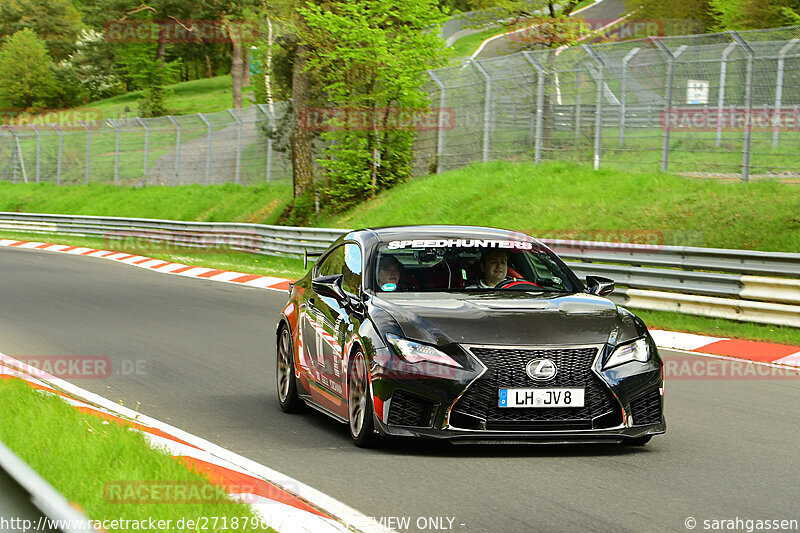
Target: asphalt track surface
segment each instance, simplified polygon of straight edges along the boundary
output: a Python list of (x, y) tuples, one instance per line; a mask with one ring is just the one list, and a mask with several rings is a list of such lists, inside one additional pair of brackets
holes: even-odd
[[(274, 325), (285, 298), (283, 293), (163, 274), (108, 261), (31, 250), (0, 248), (2, 280), (0, 351), (23, 360), (32, 356), (108, 356), (113, 362), (109, 378), (71, 379), (72, 383), (133, 408), (170, 423), (298, 479), (373, 517), (410, 517), (412, 527), (420, 517), (454, 517), (453, 531), (488, 532), (568, 531), (686, 531), (685, 518), (697, 518), (700, 531), (705, 519), (800, 519), (796, 496), (800, 466), (800, 380), (671, 380), (666, 387), (667, 433), (639, 449), (612, 445), (576, 446), (454, 446), (422, 441), (393, 443), (379, 450), (360, 450), (350, 443), (346, 427), (314, 412), (290, 416), (279, 411), (274, 384)], [(131, 362), (138, 362), (138, 371), (131, 372)]]
[[(593, 5), (582, 11), (575, 16), (583, 19), (589, 21), (593, 19), (602, 21), (602, 26), (617, 19), (625, 13), (625, 7), (624, 0), (603, 0), (601, 3)], [(504, 35), (489, 42), (481, 51), (478, 57), (483, 58), (497, 57), (517, 52), (521, 50), (525, 49), (525, 33), (523, 30), (516, 38)]]

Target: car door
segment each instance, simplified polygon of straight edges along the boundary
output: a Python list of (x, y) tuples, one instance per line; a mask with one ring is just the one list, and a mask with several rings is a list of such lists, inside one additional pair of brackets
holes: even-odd
[[(311, 393), (314, 402), (346, 417), (346, 406), (344, 402), (346, 371), (343, 350), (347, 332), (352, 330), (350, 317), (346, 308), (334, 298), (313, 293), (307, 301), (303, 331), (305, 351), (310, 372), (314, 382)], [(322, 258), (315, 272), (315, 277), (341, 274), (343, 278), (343, 290), (354, 297), (359, 293), (361, 282), (361, 251), (357, 244), (349, 243), (335, 248)]]

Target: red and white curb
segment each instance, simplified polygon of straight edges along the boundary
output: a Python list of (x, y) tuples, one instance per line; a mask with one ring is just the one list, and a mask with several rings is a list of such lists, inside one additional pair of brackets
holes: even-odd
[(800, 346), (795, 346), (766, 342), (714, 337), (661, 330), (649, 330), (658, 347), (696, 353), (700, 355), (708, 355), (739, 359), (755, 362), (785, 366), (800, 367)]
[(157, 259), (139, 255), (98, 249), (41, 242), (0, 239), (0, 246), (47, 251), (101, 258), (155, 271), (188, 277), (232, 283), (259, 288), (288, 291), (291, 280), (281, 278), (203, 267), (199, 267)]
[[(143, 415), (10, 357), (0, 352), (0, 379), (22, 379), (36, 389), (57, 395), (80, 411), (124, 424), (144, 433), (152, 446), (166, 451), (208, 477), (211, 482), (234, 492), (229, 492), (230, 496), (250, 505), (265, 524), (282, 533), (338, 533), (356, 530), (364, 533), (389, 531), (379, 526), (377, 522), (342, 503), (313, 488), (285, 475), (156, 419)], [(249, 491), (242, 494), (243, 487)]]

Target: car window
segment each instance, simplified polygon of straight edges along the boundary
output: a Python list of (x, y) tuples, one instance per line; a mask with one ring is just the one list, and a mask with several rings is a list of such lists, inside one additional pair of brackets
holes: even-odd
[(316, 276), (343, 275), (342, 284), (344, 290), (352, 294), (358, 294), (362, 278), (362, 253), (360, 248), (357, 244), (351, 243), (341, 245), (334, 249), (321, 260), (318, 265)]
[[(577, 288), (572, 284), (570, 276), (551, 252), (534, 241), (513, 241), (461, 238), (393, 241), (382, 245), (379, 249), (374, 276), (376, 289), (381, 292), (410, 291), (461, 290), (465, 291), (494, 289), (549, 292), (574, 292)], [(491, 256), (500, 257), (498, 270), (493, 277), (486, 271), (491, 263)]]

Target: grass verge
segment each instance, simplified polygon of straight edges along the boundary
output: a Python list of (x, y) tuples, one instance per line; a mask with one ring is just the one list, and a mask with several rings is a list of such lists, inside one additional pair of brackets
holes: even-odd
[[(247, 525), (258, 524), (258, 519), (249, 506), (220, 498), (216, 489), (201, 489), (210, 484), (207, 479), (163, 451), (152, 449), (143, 435), (117, 423), (105, 421), (100, 417), (80, 412), (57, 397), (35, 391), (25, 382), (16, 379), (0, 380), (0, 403), (4, 407), (0, 413), (0, 440), (43, 477), (69, 500), (78, 504), (91, 520), (171, 520), (168, 531), (189, 531), (195, 528), (176, 527), (179, 520), (201, 517), (221, 517), (226, 517), (229, 527), (236, 517), (240, 526), (247, 520)], [(151, 481), (154, 488), (160, 484), (185, 488), (212, 495), (208, 502), (176, 503), (118, 503), (114, 501), (115, 488), (128, 486), (125, 482), (142, 482), (145, 487)], [(231, 530), (265, 532), (266, 528), (230, 527)], [(140, 528), (106, 528), (112, 531), (126, 531)]]
[(250, 223), (274, 224), (292, 197), (291, 185), (265, 184), (246, 186), (232, 184), (216, 185), (187, 185), (171, 187), (122, 187), (98, 184), (59, 186), (47, 183), (31, 184), (0, 182), (0, 211), (90, 215), (214, 222), (223, 221)]
[[(193, 114), (198, 112), (211, 113), (225, 110), (233, 107), (232, 88), (232, 80), (230, 74), (174, 84), (166, 87), (167, 95), (165, 105), (171, 115)], [(100, 110), (104, 119), (139, 116), (138, 109), (138, 102), (143, 96), (142, 91), (131, 91), (131, 92), (93, 102), (81, 107)], [(251, 106), (251, 101), (246, 95), (252, 92), (252, 86), (243, 87), (243, 106)]]
[(463, 168), (406, 182), (344, 213), (322, 216), (317, 225), (346, 228), (407, 224), (469, 224), (495, 226), (523, 231), (534, 236), (577, 240), (626, 242), (777, 251), (800, 251), (800, 216), (796, 213), (800, 200), (800, 186), (768, 181), (747, 183), (687, 178), (660, 172), (633, 173), (622, 169), (602, 169), (595, 171), (589, 166), (564, 162), (526, 163), (492, 162), (473, 164)]

